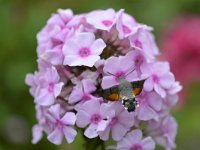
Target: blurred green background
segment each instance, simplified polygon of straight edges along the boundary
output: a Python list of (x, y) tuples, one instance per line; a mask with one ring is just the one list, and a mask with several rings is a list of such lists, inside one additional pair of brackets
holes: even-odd
[[(71, 8), (76, 13), (81, 13), (90, 11), (96, 9), (103, 9), (112, 7), (117, 10), (124, 8), (129, 13), (135, 16), (138, 21), (154, 27), (157, 41), (159, 44), (164, 29), (168, 27), (174, 18), (183, 14), (193, 14), (200, 15), (200, 0), (0, 0), (0, 69), (1, 67), (0, 76), (0, 150), (38, 150), (42, 149), (55, 150), (64, 150), (81, 149), (82, 143), (81, 137), (77, 137), (77, 140), (71, 145), (64, 143), (60, 146), (55, 146), (47, 141), (45, 137), (44, 139), (36, 145), (31, 145), (31, 127), (36, 123), (35, 116), (33, 99), (28, 92), (28, 87), (25, 85), (24, 80), (26, 73), (36, 71), (36, 34), (45, 24), (50, 15), (59, 8)], [(200, 150), (200, 92), (200, 83), (195, 83), (190, 85), (189, 90), (189, 94), (185, 103), (182, 107), (176, 109), (173, 112), (179, 124), (177, 139), (177, 150)]]

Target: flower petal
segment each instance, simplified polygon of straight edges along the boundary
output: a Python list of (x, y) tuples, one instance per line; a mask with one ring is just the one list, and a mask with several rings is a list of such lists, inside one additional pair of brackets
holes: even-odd
[(54, 144), (59, 145), (62, 143), (63, 137), (64, 136), (62, 132), (59, 128), (55, 128), (55, 130), (48, 135), (47, 139)]
[(76, 135), (77, 135), (77, 131), (71, 127), (65, 126), (63, 129), (64, 134), (66, 139), (69, 144), (73, 142)]
[(74, 125), (76, 121), (76, 115), (72, 112), (67, 112), (62, 118), (61, 120), (64, 124), (65, 122), (65, 125)]

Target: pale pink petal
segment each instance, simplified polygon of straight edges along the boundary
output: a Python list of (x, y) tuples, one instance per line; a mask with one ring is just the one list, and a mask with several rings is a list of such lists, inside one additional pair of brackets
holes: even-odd
[(139, 79), (138, 75), (136, 71), (133, 71), (126, 76), (126, 80), (130, 82), (134, 81), (138, 81)]
[(165, 74), (169, 72), (169, 63), (165, 62), (160, 62), (153, 64), (155, 66), (153, 66), (155, 74), (159, 75), (159, 77), (164, 75)]
[(174, 75), (172, 73), (168, 73), (166, 74), (161, 77), (160, 78), (160, 84), (163, 88), (168, 89), (171, 87), (173, 86), (171, 85), (175, 82)]
[(33, 139), (32, 140), (32, 144), (34, 144), (38, 143), (41, 139), (43, 135), (43, 130), (42, 126), (41, 126), (37, 124), (38, 125), (34, 125), (32, 129)]
[(65, 57), (63, 65), (64, 63), (64, 65), (75, 66), (82, 66), (83, 65), (82, 62), (83, 64), (83, 59), (82, 59), (77, 55), (68, 55), (66, 56)]
[(59, 104), (56, 104), (52, 106), (47, 110), (50, 112), (51, 116), (52, 116), (56, 119), (60, 119), (61, 108)]
[(123, 111), (119, 114), (118, 119), (119, 123), (121, 124), (128, 129), (132, 126), (133, 126), (134, 122), (134, 114), (132, 113), (130, 113), (125, 110)]
[(157, 93), (163, 98), (166, 96), (166, 91), (157, 84), (154, 84), (154, 88)]
[(115, 74), (119, 71), (121, 67), (123, 68), (123, 66), (121, 66), (121, 64), (118, 57), (115, 57), (111, 56), (110, 58), (105, 61), (105, 64), (103, 70), (105, 74), (106, 74), (110, 73), (114, 75)]
[(83, 96), (84, 95), (82, 90), (78, 88), (74, 88), (70, 95), (69, 94), (69, 98), (68, 99), (70, 104), (76, 103), (76, 102), (80, 101)]
[(61, 82), (59, 83), (54, 86), (54, 91), (53, 89), (54, 95), (54, 97), (57, 97), (61, 92), (62, 88), (64, 84), (65, 83)]
[(120, 83), (116, 81), (114, 76), (104, 76), (102, 82), (101, 86), (102, 86), (103, 89), (106, 89), (111, 87), (115, 85), (118, 85)]
[(141, 69), (140, 67), (142, 73), (146, 75), (152, 75), (153, 72), (152, 67), (153, 64), (151, 64), (145, 63), (141, 65)]
[(101, 120), (98, 125), (97, 130), (97, 132), (102, 131), (104, 131), (108, 124), (108, 121), (102, 120)]
[(40, 89), (40, 94), (35, 98), (35, 102), (43, 106), (47, 106), (51, 105), (55, 102), (55, 98), (53, 94), (54, 93), (49, 93), (48, 89), (42, 89), (41, 91)]
[(96, 86), (94, 84), (91, 80), (87, 80), (86, 79), (82, 80), (84, 92), (86, 93), (90, 93), (96, 90)]
[(126, 137), (127, 141), (128, 141), (133, 145), (139, 142), (140, 142), (140, 141), (142, 138), (142, 134), (141, 130), (137, 129), (135, 130), (134, 130), (126, 135)]
[(148, 137), (144, 138), (141, 142), (141, 144), (144, 150), (154, 150), (155, 148), (155, 143), (151, 137)]
[(156, 112), (151, 108), (145, 104), (142, 105), (141, 103), (142, 107), (141, 105), (138, 109), (138, 118), (141, 120), (147, 121), (151, 119), (158, 119), (158, 116)]
[(60, 145), (62, 142), (64, 136), (62, 132), (59, 128), (56, 128), (55, 130), (48, 135), (47, 139), (51, 142), (56, 145)]
[(89, 138), (94, 138), (98, 136), (96, 129), (96, 125), (90, 124), (88, 128), (85, 130), (84, 135)]
[(98, 114), (100, 110), (100, 105), (101, 105), (99, 100), (90, 100), (92, 101), (88, 101), (84, 103), (82, 109), (84, 110), (91, 115), (94, 115), (92, 114), (97, 113)]
[(76, 115), (72, 112), (68, 112), (62, 117), (61, 121), (66, 125), (74, 125), (76, 121)]
[(109, 138), (110, 128), (108, 127), (103, 131), (98, 133), (99, 135), (101, 140), (107, 141)]
[(79, 110), (77, 114), (77, 118), (76, 123), (78, 127), (83, 128), (87, 126), (90, 122), (90, 115), (86, 112), (82, 110)]
[(45, 74), (45, 80), (48, 82), (53, 82), (51, 81), (55, 82), (58, 82), (60, 78), (59, 77), (59, 76), (55, 67), (50, 67), (52, 68), (48, 68), (46, 73)]
[(145, 91), (152, 91), (154, 87), (154, 84), (152, 78), (151, 77), (149, 78), (146, 80), (145, 79), (144, 86), (145, 87), (143, 87)]
[(127, 130), (124, 126), (120, 124), (117, 124), (111, 128), (112, 134), (112, 136), (113, 140), (118, 141), (122, 139), (125, 134), (126, 134)]
[(82, 66), (84, 65), (85, 66), (91, 67), (95, 65), (94, 64), (100, 59), (100, 56), (94, 55), (89, 55), (91, 56), (87, 57), (87, 59), (82, 59), (82, 63), (81, 67)]
[(69, 144), (73, 142), (76, 135), (77, 135), (77, 131), (71, 127), (66, 126), (63, 128), (63, 132), (67, 141)]
[(79, 49), (79, 47), (77, 43), (74, 39), (72, 39), (68, 40), (64, 45), (63, 48), (63, 52), (65, 56), (72, 55), (78, 54), (77, 53), (77, 52)]
[(92, 44), (90, 48), (91, 48), (92, 52), (92, 54), (99, 55), (103, 52), (103, 50), (106, 46), (106, 45), (102, 39), (98, 39), (96, 40), (92, 43)]
[(159, 111), (162, 107), (162, 99), (160, 95), (155, 92), (152, 92), (148, 94), (148, 101), (150, 106), (157, 111)]
[(76, 39), (76, 44), (79, 45), (79, 48), (85, 47), (89, 48), (95, 40), (95, 35), (93, 33), (89, 32), (82, 32), (84, 33), (80, 33), (75, 37)]

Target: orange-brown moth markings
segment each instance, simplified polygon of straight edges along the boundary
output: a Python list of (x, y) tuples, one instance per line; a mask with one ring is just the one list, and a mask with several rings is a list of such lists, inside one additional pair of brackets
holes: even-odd
[(120, 99), (120, 94), (118, 93), (114, 93), (110, 95), (109, 95), (107, 99), (111, 101), (119, 101)]

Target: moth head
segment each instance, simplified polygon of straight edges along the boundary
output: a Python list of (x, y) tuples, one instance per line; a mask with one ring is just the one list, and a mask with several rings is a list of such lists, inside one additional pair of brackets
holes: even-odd
[(138, 103), (135, 98), (123, 98), (122, 100), (122, 104), (124, 107), (128, 112), (132, 112), (135, 111), (136, 107), (138, 107)]

